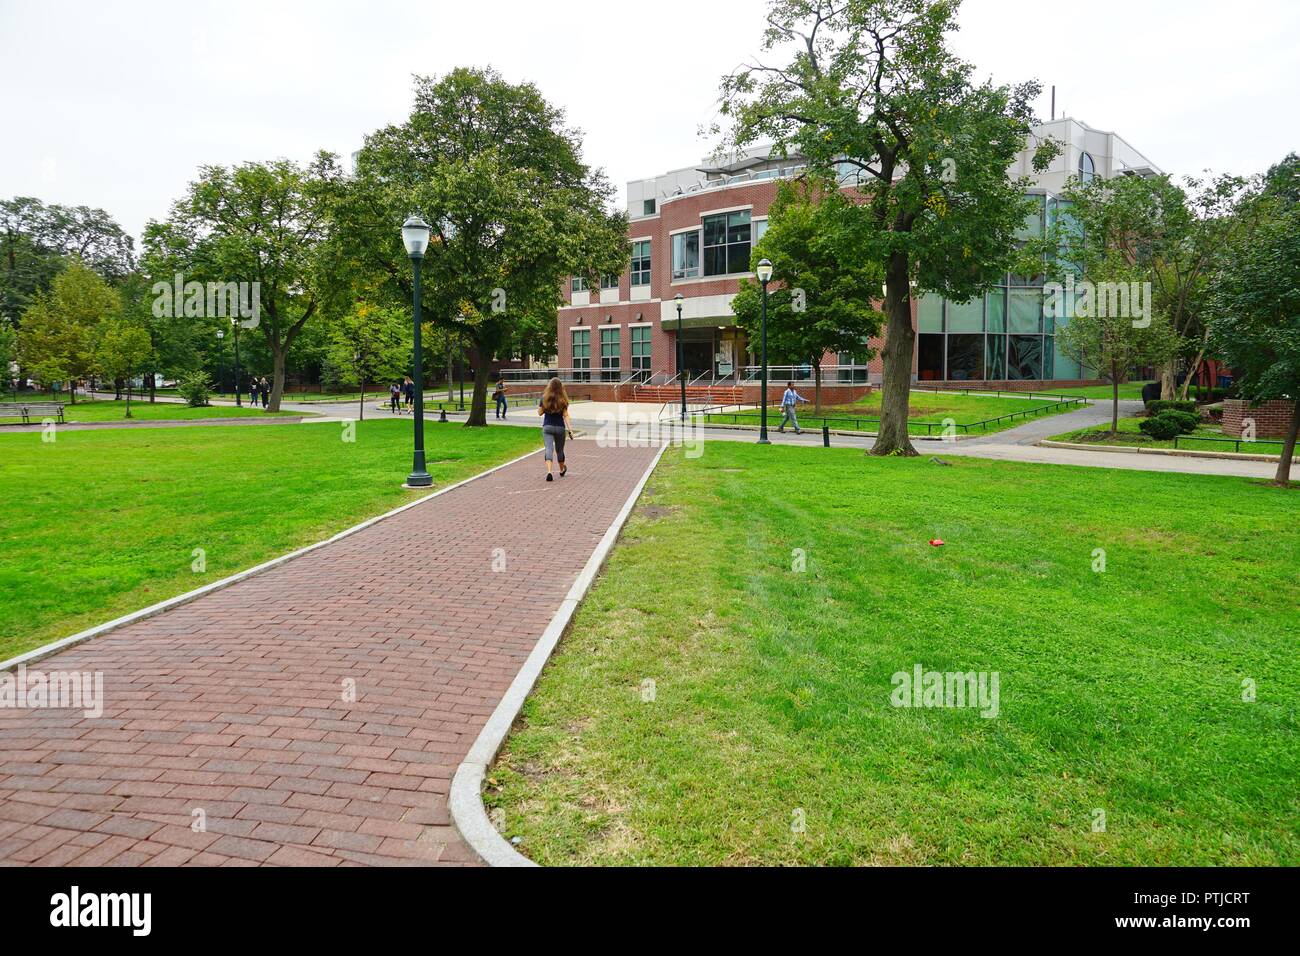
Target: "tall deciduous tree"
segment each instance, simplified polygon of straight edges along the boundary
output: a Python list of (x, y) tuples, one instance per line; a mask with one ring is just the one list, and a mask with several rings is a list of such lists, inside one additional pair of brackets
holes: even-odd
[(19, 333), (19, 352), (21, 361), (47, 385), (59, 381), (68, 381), (74, 403), (77, 380), (95, 371), (94, 354), (95, 331), (101, 321), (117, 316), (121, 308), (121, 297), (104, 279), (74, 258), (65, 270), (55, 277), (48, 292), (38, 294), (23, 315)]
[[(859, 355), (869, 354), (867, 340), (879, 334), (883, 317), (873, 304), (873, 292), (881, 286), (881, 271), (877, 263), (862, 259), (845, 236), (846, 221), (853, 216), (853, 205), (840, 191), (819, 192), (804, 184), (784, 183), (769, 212), (769, 228), (753, 251), (751, 268), (766, 257), (772, 264), (777, 285), (769, 291), (767, 326), (769, 360), (812, 364), (815, 376), (815, 413), (821, 414), (822, 360), (826, 352), (851, 351)], [(731, 307), (752, 344), (760, 341), (762, 316), (761, 285), (743, 279)]]
[(1216, 353), (1234, 369), (1238, 394), (1256, 403), (1269, 400), (1292, 401), (1292, 419), (1274, 480), (1278, 485), (1287, 486), (1300, 427), (1300, 158), (1293, 153), (1264, 176), (1243, 209), (1244, 228), (1235, 236), (1215, 277), (1216, 314), (1211, 323), (1211, 343)]
[(37, 293), (47, 291), (52, 280), (73, 256), (111, 282), (124, 279), (135, 266), (134, 241), (105, 210), (83, 206), (71, 207), (44, 203), (32, 196), (0, 201), (0, 314), (15, 323)]
[[(722, 113), (734, 122), (730, 140), (739, 147), (770, 137), (778, 149), (805, 157), (813, 174), (829, 179), (846, 168), (858, 171), (866, 201), (853, 219), (860, 254), (882, 266), (886, 283), (881, 427), (872, 453), (916, 455), (908, 437), (908, 410), (915, 337), (911, 317), (912, 285), (962, 302), (982, 293), (1013, 265), (1016, 233), (1029, 209), (1024, 193), (1028, 180), (1012, 180), (1007, 169), (1025, 145), (1034, 121), (1030, 104), (1040, 91), (1037, 82), (1012, 87), (974, 82), (973, 69), (947, 49), (946, 34), (956, 28), (956, 0), (772, 0), (762, 49), (788, 59), (780, 66), (757, 62), (742, 66), (722, 81)], [(1043, 170), (1060, 147), (1049, 141), (1035, 149), (1034, 168)]]
[[(269, 349), (274, 377), (268, 408), (277, 412), (284, 389), (286, 357), (303, 328), (317, 311), (321, 284), (329, 279), (321, 270), (319, 253), (328, 233), (327, 197), (342, 175), (334, 156), (322, 151), (307, 169), (287, 160), (244, 164), (232, 169), (205, 165), (185, 197), (175, 203), (166, 223), (150, 223), (146, 230), (145, 244), (151, 274), (165, 283), (173, 272), (184, 272), (186, 280), (226, 283), (257, 282), (260, 311), (255, 326)], [(250, 318), (244, 327), (254, 328)]]
[(580, 158), (578, 133), (564, 125), (563, 113), (546, 101), (533, 84), (510, 84), (493, 71), (461, 68), (441, 78), (416, 78), (414, 107), (408, 121), (370, 134), (358, 159), (356, 176), (335, 206), (340, 234), (338, 263), (371, 270), (385, 277), (394, 303), (410, 302), (412, 269), (398, 234), (402, 221), (414, 211), (432, 224), (432, 238), (423, 263), (423, 315), (434, 324), (466, 339), (474, 368), (473, 404), (466, 425), (485, 425), (489, 364), (541, 314), (553, 323), (562, 281), (573, 272), (593, 277), (627, 267), (626, 217), (609, 211), (614, 193), (605, 175), (586, 166)]

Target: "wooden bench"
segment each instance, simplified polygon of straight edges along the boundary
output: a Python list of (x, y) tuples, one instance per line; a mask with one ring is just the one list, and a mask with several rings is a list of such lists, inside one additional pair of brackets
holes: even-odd
[[(14, 403), (0, 403), (0, 416), (10, 417), (21, 416), (22, 424), (32, 424), (34, 419), (39, 422), (48, 417), (54, 417), (58, 423), (64, 423), (64, 413), (65, 403), (52, 401), (36, 402), (20, 402)], [(9, 411), (12, 406), (15, 410)]]

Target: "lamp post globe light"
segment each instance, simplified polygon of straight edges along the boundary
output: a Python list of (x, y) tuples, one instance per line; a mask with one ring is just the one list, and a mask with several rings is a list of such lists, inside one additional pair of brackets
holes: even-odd
[(682, 315), (684, 296), (679, 292), (674, 298), (678, 320), (677, 339), (677, 366), (679, 374), (681, 395), (681, 406), (680, 419), (684, 424), (686, 420), (686, 389), (685, 370), (683, 366), (683, 320)]
[(430, 226), (420, 218), (413, 215), (404, 222), (401, 228), (403, 242), (413, 267), (413, 364), (414, 400), (413, 421), (414, 433), (413, 465), (405, 487), (422, 488), (431, 486), (432, 480), (426, 469), (424, 441), (422, 354), (421, 329), (421, 263), (429, 242)]
[(770, 444), (767, 432), (768, 379), (768, 371), (766, 345), (766, 321), (768, 294), (768, 284), (773, 274), (773, 267), (770, 261), (764, 257), (757, 265), (756, 274), (761, 284), (761, 383), (759, 444)]

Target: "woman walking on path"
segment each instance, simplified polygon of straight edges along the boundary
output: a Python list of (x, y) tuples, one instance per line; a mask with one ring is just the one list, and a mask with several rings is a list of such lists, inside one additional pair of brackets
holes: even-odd
[(547, 468), (546, 481), (552, 481), (553, 458), (557, 460), (559, 465), (559, 474), (562, 478), (567, 471), (564, 447), (566, 436), (572, 437), (572, 423), (568, 412), (569, 402), (563, 383), (558, 378), (552, 378), (547, 384), (538, 408), (538, 414), (544, 418), (542, 427), (544, 446), (544, 456)]
[(406, 375), (402, 388), (405, 401), (405, 405), (408, 410), (413, 410), (415, 389), (413, 380)]

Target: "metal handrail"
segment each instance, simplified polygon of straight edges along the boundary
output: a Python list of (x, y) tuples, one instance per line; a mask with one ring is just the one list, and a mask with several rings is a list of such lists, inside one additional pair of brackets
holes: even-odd
[[(1271, 444), (1285, 447), (1285, 441), (1278, 439), (1245, 439), (1221, 438), (1208, 436), (1180, 435), (1173, 438), (1173, 447), (1177, 450), (1179, 440), (1224, 443), (1234, 443), (1234, 453), (1240, 453), (1240, 447), (1243, 443), (1248, 445)], [(1300, 445), (1294, 457), (1300, 458)], [(1278, 454), (1280, 458), (1280, 450)]]
[[(965, 434), (970, 434), (972, 429), (980, 428), (982, 432), (987, 432), (988, 426), (1006, 421), (1014, 421), (1019, 418), (1037, 417), (1052, 409), (1088, 403), (1086, 398), (1070, 398), (1060, 401), (980, 421), (965, 423), (952, 422), (952, 427), (959, 429)], [(804, 421), (820, 423), (824, 425), (852, 422), (855, 430), (860, 430), (863, 422), (879, 424), (880, 418), (873, 416), (804, 416)], [(738, 410), (730, 413), (705, 409), (694, 413), (703, 416), (706, 424), (714, 418), (731, 418), (731, 424), (751, 424), (737, 420), (743, 412), (744, 403), (734, 403)], [(912, 427), (924, 427), (926, 436), (932, 435), (933, 429), (948, 427), (942, 422), (929, 422), (908, 420), (909, 434)], [(770, 406), (775, 414), (779, 414), (779, 406)], [(731, 405), (713, 406), (720, 409)], [(754, 408), (760, 408), (756, 401)]]

